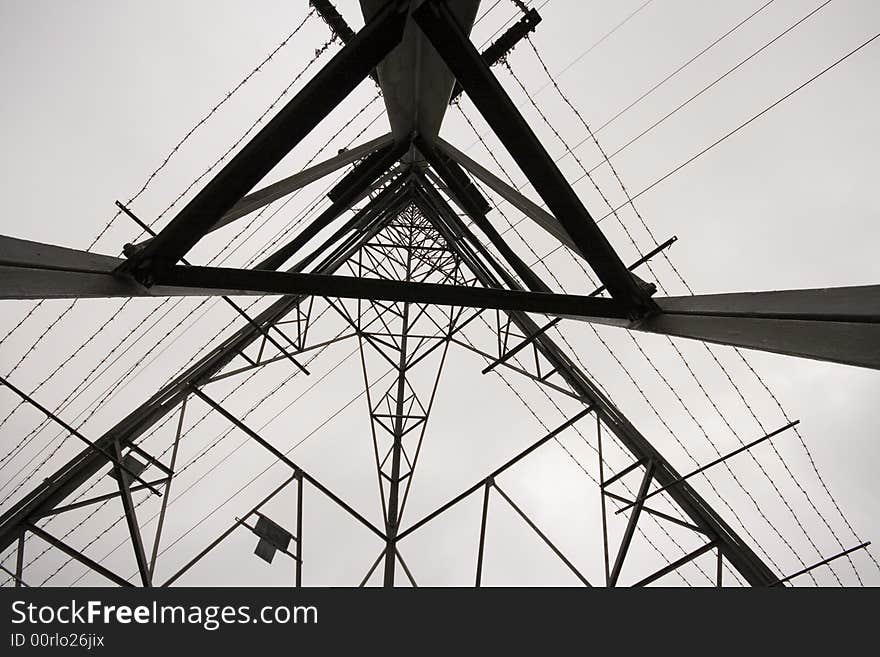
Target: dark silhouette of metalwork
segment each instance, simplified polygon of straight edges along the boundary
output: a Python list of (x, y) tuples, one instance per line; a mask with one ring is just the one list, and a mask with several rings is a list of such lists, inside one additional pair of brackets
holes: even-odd
[[(786, 577), (773, 571), (690, 484), (689, 478), (793, 426), (793, 422), (682, 476), (555, 342), (549, 330), (561, 321), (580, 320), (880, 369), (880, 286), (657, 298), (656, 287), (632, 272), (670, 245), (674, 237), (627, 267), (619, 257), (490, 69), (541, 22), (532, 8), (481, 55), (468, 38), (479, 1), (361, 0), (367, 25), (355, 34), (328, 1), (310, 0), (345, 47), (230, 160), (166, 226), (155, 233), (124, 204), (118, 206), (151, 235), (145, 242), (126, 245), (124, 259), (5, 237), (0, 238), (0, 299), (159, 296), (222, 296), (248, 323), (97, 439), (88, 439), (4, 378), (2, 382), (88, 446), (0, 516), (0, 550), (19, 543), (15, 583), (22, 584), (25, 534), (31, 533), (113, 582), (127, 587), (131, 582), (52, 535), (37, 523), (43, 518), (118, 497), (124, 513), (141, 586), (171, 585), (238, 528), (247, 528), (259, 538), (257, 555), (270, 562), (279, 552), (295, 562), (297, 586), (302, 584), (303, 507), (305, 490), (323, 495), (382, 540), (383, 548), (362, 583), (381, 567), (385, 586), (394, 585), (397, 565), (416, 583), (401, 554), (400, 542), (469, 496), (483, 495), (475, 584), (480, 586), (491, 493), (511, 507), (583, 584), (621, 585), (621, 573), (643, 513), (690, 530), (700, 537), (703, 545), (634, 584), (646, 585), (710, 551), (717, 552), (719, 586), (723, 560), (751, 586), (779, 585), (815, 566)], [(308, 374), (297, 357), (322, 345), (310, 342), (311, 299), (322, 296), (349, 327), (359, 344), (384, 522), (376, 526), (205, 391), (206, 383), (285, 359)], [(481, 354), (489, 361), (483, 372), (506, 367), (582, 404), (582, 410), (435, 511), (404, 527), (403, 516), (447, 350), (453, 345)], [(289, 479), (162, 583), (154, 575), (187, 399), (199, 399), (290, 468)], [(596, 420), (606, 581), (590, 582), (495, 480), (500, 474), (588, 415)], [(205, 235), (352, 163), (353, 167), (329, 193), (331, 204), (296, 235), (250, 270), (189, 265), (184, 257)], [(253, 188), (368, 75), (381, 86), (392, 132), (259, 190)], [(513, 250), (486, 215), (491, 207), (470, 176), (478, 179), (593, 268), (602, 286), (586, 295), (555, 294)], [(548, 207), (543, 209), (437, 135), (447, 107), (461, 92), (468, 95)], [(136, 445), (137, 439), (174, 412), (180, 416), (170, 465)], [(131, 494), (141, 489), (162, 496), (161, 515), (152, 545), (145, 543)], [(297, 488), (296, 530), (289, 533), (260, 510), (287, 486)], [(475, 345), (459, 340), (461, 330), (490, 310), (496, 310), (495, 345)], [(602, 444), (610, 435), (631, 453), (632, 465), (614, 474), (603, 471)], [(114, 476), (119, 491), (69, 504), (65, 501), (86, 482), (98, 476)], [(607, 532), (606, 499), (621, 503), (629, 518), (619, 545), (612, 545)], [(251, 317), (228, 296), (282, 294), (264, 311)], [(616, 493), (614, 484), (633, 471), (642, 474), (635, 496)], [(649, 498), (662, 494), (683, 513), (684, 520), (647, 505)], [(391, 364), (394, 376), (381, 385), (367, 354)], [(363, 205), (318, 244), (315, 239), (359, 203)], [(250, 345), (260, 345), (256, 359), (243, 355)], [(241, 356), (248, 364), (228, 369)], [(530, 314), (548, 316), (541, 325)]]

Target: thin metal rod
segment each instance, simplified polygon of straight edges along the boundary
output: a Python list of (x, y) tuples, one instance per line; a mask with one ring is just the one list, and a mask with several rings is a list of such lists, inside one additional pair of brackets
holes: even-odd
[(217, 546), (238, 527), (243, 524), (245, 519), (259, 510), (265, 504), (273, 498), (291, 482), (295, 479), (295, 475), (290, 477), (283, 482), (259, 502), (241, 519), (236, 518), (233, 524), (161, 585), (163, 587), (168, 587)]
[(716, 587), (722, 587), (723, 571), (723, 554), (719, 547), (717, 551), (717, 560), (716, 583)]
[(419, 588), (411, 572), (406, 564), (398, 547), (395, 544), (395, 551), (398, 559), (405, 573), (411, 584), (415, 588)]
[(385, 555), (386, 547), (383, 547), (375, 561), (364, 577), (359, 586), (361, 588), (365, 586), (365, 585), (384, 557)]
[(93, 450), (101, 454), (111, 463), (119, 467), (124, 471), (142, 484), (156, 495), (162, 495), (157, 489), (141, 478), (103, 449), (84, 436), (78, 431), (57, 416), (28, 395), (16, 387), (4, 377), (0, 376), (0, 382), (11, 390), (25, 401), (32, 405), (71, 434), (75, 436), (85, 443)]
[[(646, 495), (643, 501), (648, 499), (712, 467), (725, 461), (730, 458), (743, 452), (799, 424), (801, 420), (795, 420), (778, 429), (727, 454), (716, 459), (711, 462), (700, 467), (687, 474), (680, 477), (665, 485), (658, 488)], [(617, 510), (616, 515), (631, 507), (633, 503), (629, 505)]]
[(635, 587), (642, 587), (677, 569), (681, 566), (693, 560), (716, 547), (717, 541), (712, 541), (689, 553), (633, 585)]
[(605, 485), (604, 478), (604, 467), (602, 441), (601, 420), (600, 413), (596, 412), (599, 470), (600, 486), (599, 495), (601, 503), (601, 512), (603, 539), (605, 579), (606, 586), (608, 586), (610, 579), (609, 544), (608, 539), (606, 502), (604, 490)]
[(546, 536), (532, 521), (493, 480), (492, 485), (495, 489), (521, 517), (551, 549), (588, 588), (592, 586), (589, 582), (565, 556)]
[[(120, 496), (122, 492), (118, 491), (85, 499), (68, 505), (56, 507), (47, 511), (31, 517), (35, 519), (56, 515), (94, 504), (113, 499)], [(139, 485), (129, 487), (131, 492), (135, 492), (146, 489), (146, 486)], [(155, 486), (167, 482), (168, 478), (154, 480), (149, 483)]]
[(653, 477), (655, 465), (653, 459), (647, 464), (643, 478), (636, 498), (636, 502), (627, 524), (611, 574), (610, 581), (610, 586), (616, 586), (624, 561), (632, 540), (643, 504), (644, 499)]
[(64, 552), (69, 556), (122, 587), (133, 587), (131, 583), (92, 559), (53, 536), (34, 524), (28, 522), (27, 529), (37, 536), (53, 546)]
[(300, 473), (297, 477), (297, 503), (296, 522), (297, 544), (297, 557), (295, 569), (296, 585), (298, 588), (302, 586), (302, 565), (303, 547), (302, 532), (303, 510), (303, 495), (304, 489), (303, 482), (303, 478)]
[[(669, 247), (676, 242), (678, 238), (673, 236), (638, 259), (629, 266), (627, 270), (631, 271), (650, 260), (652, 258)], [(606, 290), (606, 285), (601, 285), (587, 296), (597, 296)]]
[[(207, 383), (213, 383), (242, 373), (256, 368), (265, 366), (284, 359), (284, 355), (281, 355), (258, 362), (257, 364), (230, 370), (212, 377), (205, 382)], [(298, 355), (318, 349), (325, 346), (343, 341), (350, 338), (355, 337), (355, 333), (339, 334), (335, 338), (311, 345), (295, 351), (292, 355)]]
[(199, 389), (193, 386), (190, 390), (237, 427), (264, 447), (278, 459), (287, 465), (295, 472), (299, 472), (305, 479), (347, 512), (385, 541), (386, 535), (350, 506), (316, 480), (276, 448), (252, 430)]
[(605, 481), (603, 486), (606, 487), (625, 476), (631, 472), (644, 464), (644, 460), (638, 460), (632, 464)]
[(555, 437), (563, 431), (571, 426), (588, 414), (593, 410), (593, 406), (589, 406), (510, 459), (504, 464), (488, 475), (488, 477), (478, 482), (454, 498), (409, 527), (398, 535), (398, 541), (402, 539), (476, 491), (489, 480), (493, 479), (517, 463), (539, 447)]
[[(220, 297), (250, 324), (254, 328), (263, 334), (264, 338), (279, 350), (283, 356), (287, 358), (298, 368), (308, 376), (310, 374), (306, 368), (298, 361), (278, 342), (272, 337), (269, 330), (259, 325), (237, 304), (227, 296)], [(116, 199), (115, 204), (119, 208), (128, 216), (132, 219), (145, 231), (153, 237), (157, 235), (155, 231), (136, 216), (128, 207)], [(186, 265), (191, 265), (185, 258), (181, 258), (181, 262)], [(259, 363), (252, 363), (255, 366)], [(242, 351), (242, 356), (246, 356)], [(280, 334), (280, 330), (276, 328)]]
[(151, 575), (155, 572), (155, 568), (166, 512), (178, 450), (179, 444), (182, 434), (183, 425), (188, 397), (184, 397), (179, 414), (179, 419), (170, 464), (170, 469), (172, 473), (167, 481), (161, 507), (155, 535), (153, 543), (153, 547), (150, 564), (150, 571)]
[(484, 554), (488, 507), (489, 503), (489, 494), (492, 483), (492, 479), (487, 479), (485, 483), (481, 519), (481, 525), (478, 552), (476, 569), (475, 586), (477, 588), (481, 587), (482, 570)]
[[(151, 570), (147, 560), (139, 524), (130, 489), (131, 481), (117, 464), (115, 471), (120, 493), (120, 498), (129, 532), (136, 562), (143, 586), (148, 588), (152, 587), (152, 581)], [(118, 461), (122, 462), (122, 451), (117, 440), (114, 446)], [(163, 496), (163, 500), (168, 499)]]
[(15, 577), (16, 587), (23, 585), (27, 586), (22, 579), (24, 563), (25, 536), (23, 531), (19, 538), (17, 546), (16, 569)]
[(492, 370), (500, 364), (504, 363), (530, 344), (531, 344), (541, 335), (551, 328), (557, 325), (563, 318), (557, 317), (539, 329), (538, 332), (532, 334), (526, 338), (499, 358), (482, 370), (482, 374), (486, 374)]
[(794, 578), (807, 573), (818, 567), (822, 566), (856, 551), (867, 548), (871, 544), (870, 540), (859, 545), (843, 551), (794, 573), (771, 584), (771, 586), (778, 586)]
[(1, 564), (0, 563), (0, 568), (11, 577), (12, 577), (15, 583), (15, 588), (24, 587), (30, 587), (21, 579), (20, 574), (13, 572)]
[[(709, 536), (714, 536), (711, 532), (667, 514), (646, 505), (642, 505), (642, 511), (658, 517), (696, 532)], [(631, 505), (632, 501), (609, 491), (605, 491), (605, 495), (613, 499), (615, 499), (627, 505)]]

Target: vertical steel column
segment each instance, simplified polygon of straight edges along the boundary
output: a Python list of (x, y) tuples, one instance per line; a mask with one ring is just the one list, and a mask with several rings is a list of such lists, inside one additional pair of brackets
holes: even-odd
[(22, 579), (24, 562), (25, 533), (22, 532), (18, 540), (17, 551), (16, 566), (15, 587), (22, 587)]
[(118, 440), (114, 445), (117, 464), (114, 467), (126, 520), (139, 573), (144, 587), (152, 587), (151, 570), (146, 555), (134, 505), (130, 490), (131, 480), (128, 473), (122, 469), (123, 457)]
[(302, 526), (303, 496), (304, 489), (302, 471), (297, 471), (295, 475), (297, 482), (297, 501), (296, 524), (297, 555), (296, 566), (296, 588), (302, 587), (302, 567), (303, 549)]
[(486, 480), (484, 487), (484, 493), (482, 509), (481, 524), (478, 553), (476, 570), (475, 587), (479, 588), (481, 586), (482, 570), (484, 554), (486, 529), (487, 525), (487, 518), (490, 490), (494, 480), (490, 478)]
[(604, 561), (605, 581), (607, 587), (610, 581), (609, 546), (608, 542), (607, 517), (604, 470), (601, 423), (601, 415), (597, 411), (596, 415), (597, 425), (597, 438), (598, 452), (600, 495)]
[(632, 511), (620, 545), (616, 559), (610, 575), (609, 586), (616, 586), (626, 556), (634, 534), (643, 505), (645, 496), (646, 496), (652, 480), (655, 466), (654, 462), (650, 461), (647, 465), (636, 498), (636, 502)]
[[(410, 304), (406, 302), (403, 306), (401, 334), (400, 338), (398, 376), (395, 410), (396, 415), (394, 425), (391, 480), (389, 484), (389, 490), (386, 523), (386, 532), (387, 540), (384, 569), (384, 587), (393, 587), (397, 554), (396, 539), (399, 526), (399, 516), (400, 461), (402, 449), (404, 404), (407, 364), (407, 348)], [(412, 227), (408, 232), (408, 246), (404, 281), (409, 282), (412, 276)]]

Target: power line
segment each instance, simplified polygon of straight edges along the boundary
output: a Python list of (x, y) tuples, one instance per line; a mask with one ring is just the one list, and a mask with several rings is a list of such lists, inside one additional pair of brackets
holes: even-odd
[[(756, 114), (698, 152), (662, 176), (633, 196), (631, 200), (635, 200), (672, 176), (700, 157), (728, 139), (812, 83), (872, 43), (880, 37), (880, 33), (877, 33), (795, 88)], [(597, 220), (601, 221), (610, 216), (612, 211)], [(616, 211), (624, 207), (629, 203), (625, 203), (615, 208)], [(584, 177), (580, 177), (573, 182), (576, 182)]]
[[(628, 105), (620, 110), (601, 125), (595, 129), (596, 134), (606, 127), (677, 75), (706, 53), (732, 34), (773, 3), (776, 0), (769, 0), (709, 44), (662, 79), (651, 87)], [(577, 144), (573, 147), (576, 149), (579, 144)]]
[[(514, 79), (519, 85), (524, 94), (529, 100), (542, 119), (561, 142), (566, 146), (567, 150), (575, 159), (584, 171), (585, 175), (589, 178), (609, 208), (614, 208), (597, 184), (589, 175), (589, 173), (577, 157), (568, 146), (557, 130), (534, 100), (534, 94), (530, 94), (521, 81), (515, 74), (510, 67), (508, 62), (507, 67)], [(701, 431), (706, 439), (713, 447), (717, 454), (720, 455), (720, 452), (700, 422), (696, 418), (685, 403), (681, 396), (671, 385), (666, 377), (664, 377), (657, 367), (647, 356), (633, 335), (629, 335), (635, 345), (652, 367), (655, 372), (664, 383), (673, 393), (675, 397), (682, 405), (685, 410)], [(550, 80), (548, 84), (552, 84), (565, 102), (569, 106), (586, 128), (602, 153), (605, 154), (601, 146), (596, 139), (595, 134), (568, 98), (564, 95), (556, 82), (544, 63), (534, 45), (530, 40), (530, 44), (534, 52), (544, 69)], [(775, 483), (757, 459), (752, 455), (753, 460), (774, 488), (791, 515), (806, 537), (811, 546), (821, 555), (821, 552), (815, 544), (812, 538), (806, 530), (789, 503), (778, 488)], [(779, 537), (804, 564), (803, 559), (801, 559), (798, 553), (766, 516), (760, 508), (756, 501), (742, 484), (733, 472), (728, 465), (727, 469), (739, 486), (750, 498), (757, 510), (767, 522), (768, 526), (770, 526)], [(837, 538), (836, 535), (830, 525), (812, 501), (806, 491), (793, 476), (779, 453), (774, 447), (774, 449), (788, 472), (799, 488), (802, 491), (813, 508), (829, 529), (831, 529), (831, 533)], [(614, 215), (634, 246), (638, 248), (633, 238), (621, 220), (614, 211)], [(610, 165), (618, 182), (625, 194), (629, 197), (628, 191), (613, 166), (614, 165)], [(633, 207), (642, 224), (656, 243), (656, 240), (651, 233), (643, 219), (633, 204)], [(674, 344), (670, 338), (669, 343), (672, 345), (675, 351), (687, 367), (687, 364), (682, 354)], [(641, 391), (641, 388), (630, 374), (629, 377), (633, 384)], [(722, 414), (722, 418), (732, 431), (732, 428)], [(742, 444), (742, 440), (735, 431), (733, 433)], [(706, 392), (695, 377), (697, 381), (704, 393)], [(688, 366), (688, 370), (693, 375), (692, 369)], [(714, 409), (719, 410), (716, 405), (712, 404)], [(662, 422), (663, 420), (658, 413), (658, 417)], [(647, 400), (643, 391), (642, 396)], [(666, 428), (672, 433), (670, 427)], [(672, 265), (667, 256), (666, 259)], [(681, 279), (680, 273), (676, 272)], [(469, 122), (473, 129), (473, 124)], [(618, 363), (622, 366), (618, 358)]]
[[(372, 105), (379, 96), (377, 95), (350, 118), (307, 162), (306, 166), (315, 160), (319, 154), (328, 148), (335, 138), (336, 138), (360, 116), (366, 109)], [(129, 334), (100, 361), (98, 366), (111, 355), (120, 346), (140, 328), (147, 319), (159, 311), (159, 309), (171, 300), (167, 299), (152, 311), (137, 325), (129, 332)], [(213, 262), (237, 240), (251, 224), (255, 223), (269, 208), (268, 206), (262, 210), (241, 230), (209, 261)], [(93, 368), (83, 381), (61, 403), (55, 412), (58, 412), (63, 409), (70, 398), (88, 379), (94, 372), (96, 368)], [(5, 460), (22, 446), (27, 443), (33, 432), (24, 437), (20, 443), (9, 451), (0, 462), (0, 469), (2, 469), (2, 465)], [(264, 222), (267, 221), (273, 217), (294, 198), (303, 190), (298, 190), (294, 194), (288, 197), (281, 206), (272, 213)], [(374, 123), (376, 119), (374, 119), (348, 142), (346, 147), (350, 146), (357, 138), (361, 136), (366, 129)], [(171, 308), (165, 312), (166, 315), (179, 305), (185, 301), (185, 299), (179, 299), (173, 303)], [(288, 225), (288, 230), (295, 226), (306, 217), (309, 210), (299, 217), (299, 221)], [(129, 301), (125, 301), (122, 305), (111, 317), (108, 321), (112, 321), (121, 311)], [(18, 407), (15, 407), (3, 421), (4, 423), (13, 414)], [(317, 203), (317, 200), (323, 199), (323, 193), (328, 191), (326, 189), (321, 193), (319, 193), (315, 203)], [(122, 379), (119, 379), (111, 388), (118, 389), (118, 385)], [(263, 246), (262, 253), (269, 249), (272, 244)], [(156, 346), (162, 342), (170, 333), (166, 333), (164, 337), (160, 339)], [(210, 300), (206, 299), (197, 306), (197, 308), (202, 306)], [(35, 429), (36, 431), (42, 426), (46, 426), (48, 422), (44, 422)], [(250, 260), (253, 262), (259, 257), (259, 254)], [(85, 342), (77, 351), (85, 346)], [(135, 344), (133, 342), (129, 349)], [(115, 363), (118, 359), (118, 357), (114, 361)], [(222, 261), (225, 261), (229, 256)], [(122, 356), (125, 352), (119, 355)], [(83, 391), (87, 388), (82, 388)], [(3, 422), (0, 422), (1, 427)], [(315, 208), (313, 204), (312, 209)], [(144, 336), (147, 335), (145, 331)], [(181, 324), (179, 322), (177, 326)], [(124, 375), (123, 378), (128, 375)]]
[[(733, 73), (790, 32), (799, 26), (829, 4), (833, 0), (826, 0), (822, 3), (763, 45), (704, 87), (632, 138), (609, 155), (603, 153), (604, 159), (588, 171), (592, 172), (626, 149), (656, 128)], [(587, 141), (588, 137), (577, 143), (572, 149), (576, 149)]]
[[(807, 492), (800, 483), (793, 475), (790, 470), (788, 466), (782, 458), (774, 444), (774, 450), (777, 455), (780, 459), (783, 465), (788, 473), (795, 482), (797, 486), (805, 496), (808, 502), (812, 507), (817, 514), (821, 519), (837, 542), (842, 545), (841, 541), (839, 537), (828, 522), (824, 516), (818, 509), (815, 504), (812, 500)], [(815, 468), (815, 463), (811, 455), (809, 455), (809, 451), (806, 446), (806, 445), (803, 441), (803, 439), (799, 437), (803, 446), (807, 452), (813, 465), (814, 469), (818, 478), (822, 484), (824, 489), (830, 498), (830, 492), (827, 487), (824, 483), (824, 481), (819, 473), (817, 468)], [(746, 405), (749, 409), (752, 415), (755, 419), (759, 426), (763, 426), (762, 424), (746, 401), (742, 393), (730, 377), (729, 373), (725, 369), (725, 374), (727, 374), (728, 378), (733, 386), (735, 387)], [(852, 527), (843, 515), (838, 505), (835, 500), (831, 496), (831, 500), (835, 507), (841, 515), (844, 521), (848, 528), (852, 531)], [(710, 349), (709, 352), (718, 364), (724, 369), (724, 368), (714, 355), (714, 354)], [(824, 5), (822, 5), (809, 14), (809, 15), (797, 23), (801, 22), (814, 13)], [(577, 114), (576, 110), (566, 98), (566, 102), (570, 105)], [(858, 572), (853, 565), (853, 567), (857, 577), (859, 577)], [(781, 405), (779, 405), (778, 400), (775, 401), (781, 410)], [(766, 384), (761, 380), (762, 385), (766, 388)], [(562, 96), (561, 90), (559, 90), (557, 85), (557, 89)], [(853, 530), (853, 534), (858, 538), (858, 537)], [(591, 131), (591, 135), (595, 139), (594, 135)], [(676, 350), (680, 355), (680, 353), (676, 346)], [(744, 358), (740, 352), (740, 357), (744, 359)], [(863, 47), (868, 44), (864, 44), (859, 48)], [(540, 60), (540, 57), (536, 51), (535, 51), (539, 58)], [(583, 121), (582, 117), (578, 117)], [(674, 344), (670, 339), (670, 343)], [(546, 72), (546, 66), (544, 66), (545, 70)], [(547, 71), (547, 72), (549, 76), (549, 71)], [(755, 373), (756, 377), (757, 375), (756, 371)], [(871, 556), (873, 560), (873, 555), (871, 555)], [(704, 389), (704, 394), (706, 394), (705, 391)], [(533, 47), (534, 49), (534, 45), (532, 43)], [(589, 127), (587, 126), (587, 127), (589, 131)], [(853, 563), (850, 561), (851, 565)], [(838, 63), (840, 62), (837, 62), (834, 64)], [(626, 192), (625, 187), (624, 190)], [(629, 196), (628, 194), (627, 192), (627, 196)], [(683, 278), (682, 281), (684, 283)], [(613, 164), (612, 167), (613, 170)], [(552, 81), (552, 76), (551, 79)], [(563, 97), (564, 99), (564, 94)], [(631, 204), (631, 199), (630, 202)], [(680, 278), (680, 273), (679, 276)], [(708, 394), (707, 397), (708, 399)], [(714, 402), (713, 405), (714, 407)], [(717, 406), (716, 409), (717, 411)], [(729, 427), (729, 422), (728, 425)], [(809, 535), (808, 538), (809, 540)], [(637, 212), (638, 215), (638, 211)], [(738, 351), (739, 354), (739, 350)], [(702, 390), (702, 386), (701, 387)]]
[[(555, 74), (559, 78), (590, 53), (612, 36), (632, 19), (654, 2), (651, 0), (647, 0), (639, 6), (592, 44), (572, 61)], [(539, 93), (545, 89), (549, 83), (538, 89), (535, 93)]]
[[(685, 453), (695, 465), (699, 465), (697, 460), (668, 423), (629, 370), (602, 336), (594, 325), (590, 324), (590, 328), (605, 350), (616, 362), (639, 393), (642, 398), (667, 431), (676, 441)], [(731, 475), (742, 490), (746, 493), (761, 516), (780, 538), (792, 551), (802, 564), (806, 563), (764, 514), (757, 502), (751, 494), (731, 470)], [(757, 541), (741, 518), (728, 502), (726, 498), (719, 492), (712, 481), (704, 477), (720, 500), (730, 511), (751, 540), (757, 545)], [(524, 238), (496, 204), (495, 207), (514, 232), (526, 246), (533, 255), (537, 256), (529, 241)], [(703, 435), (719, 456), (721, 453), (701, 425), (683, 402), (680, 396), (676, 393), (678, 399), (687, 410), (690, 417), (702, 431)], [(539, 259), (532, 265), (540, 263), (554, 280), (562, 292), (566, 291), (565, 287), (556, 275), (546, 263), (544, 259)], [(473, 124), (461, 108), (458, 108), (487, 151), (495, 158), (494, 154), (476, 130)], [(664, 382), (671, 388), (671, 386), (643, 351), (634, 338), (630, 336), (645, 358)], [(590, 282), (595, 286), (595, 282), (579, 260), (566, 250), (572, 259), (580, 268)], [(561, 142), (565, 142), (541, 110), (535, 106), (540, 115)], [(556, 326), (556, 331), (569, 349), (576, 354), (562, 331)], [(534, 103), (531, 96), (510, 68), (507, 68), (522, 88), (525, 95)], [(774, 567), (781, 570), (769, 554), (764, 550), (765, 555)], [(485, 191), (477, 182), (472, 181), (485, 195)], [(597, 184), (593, 181), (595, 188), (604, 196)], [(635, 246), (635, 242), (631, 235), (627, 233)], [(578, 362), (583, 366), (579, 358)], [(606, 198), (606, 203), (610, 204)]]
[[(126, 205), (129, 205), (143, 194), (155, 178), (167, 165), (172, 158), (197, 130), (209, 120), (226, 102), (273, 58), (302, 28), (315, 13), (315, 9), (310, 9), (306, 16), (298, 26), (281, 42), (219, 101), (212, 107), (210, 111), (191, 128), (184, 135), (171, 150), (160, 164), (147, 178), (140, 188), (129, 200)], [(0, 341), (0, 346), (43, 304), (44, 300), (40, 300), (35, 305)], [(86, 250), (90, 252), (122, 212), (117, 211), (109, 221), (93, 240)], [(76, 301), (69, 305), (72, 308)]]

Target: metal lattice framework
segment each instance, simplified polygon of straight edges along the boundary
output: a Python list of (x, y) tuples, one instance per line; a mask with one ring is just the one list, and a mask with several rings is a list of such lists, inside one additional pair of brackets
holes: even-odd
[[(236, 530), (245, 527), (260, 537), (257, 554), (270, 562), (278, 550), (296, 561), (296, 585), (302, 584), (303, 507), (312, 489), (367, 528), (384, 546), (363, 581), (381, 567), (384, 585), (393, 585), (398, 564), (412, 584), (416, 582), (402, 555), (401, 542), (461, 501), (483, 495), (475, 584), (480, 586), (491, 493), (510, 506), (584, 585), (592, 584), (497, 481), (498, 476), (577, 423), (596, 427), (606, 584), (648, 584), (711, 551), (717, 552), (719, 586), (724, 561), (749, 585), (774, 586), (788, 579), (768, 565), (689, 482), (689, 478), (795, 425), (790, 423), (690, 473), (680, 474), (551, 336), (561, 321), (584, 321), (880, 369), (880, 286), (658, 298), (655, 287), (632, 272), (672, 243), (668, 241), (627, 267), (489, 68), (541, 22), (533, 8), (481, 55), (468, 38), (479, 2), (361, 0), (366, 24), (356, 35), (329, 2), (311, 2), (345, 46), (198, 193), (165, 227), (155, 233), (125, 206), (119, 206), (152, 235), (144, 242), (126, 245), (124, 259), (5, 237), (0, 238), (0, 299), (166, 296), (221, 296), (247, 323), (94, 441), (4, 378), (3, 384), (87, 445), (80, 453), (13, 504), (0, 519), (0, 551), (18, 543), (16, 582), (22, 583), (25, 539), (30, 533), (120, 586), (131, 582), (46, 530), (42, 519), (118, 498), (142, 586), (171, 585)], [(354, 336), (359, 346), (383, 521), (378, 527), (217, 400), (208, 384), (255, 371), (279, 360), (307, 374), (302, 355)], [(466, 349), (487, 359), (485, 373), (498, 368), (532, 380), (553, 395), (575, 400), (582, 410), (431, 513), (409, 523), (403, 518), (448, 350)], [(286, 481), (162, 583), (154, 577), (187, 405), (197, 399), (289, 468)], [(188, 264), (184, 257), (204, 236), (349, 165), (354, 165), (328, 193), (331, 204), (289, 240), (248, 270)], [(255, 185), (367, 76), (381, 87), (392, 131), (259, 190)], [(487, 216), (491, 207), (475, 179), (509, 202), (592, 269), (602, 286), (588, 294), (556, 294), (511, 247)], [(451, 98), (467, 94), (547, 206), (546, 211), (437, 134)], [(699, 536), (699, 547), (634, 583), (620, 578), (629, 548), (646, 514)], [(142, 490), (162, 497), (161, 512), (152, 545), (144, 536), (132, 494)], [(296, 530), (290, 533), (263, 512), (267, 503), (288, 487), (296, 490)], [(314, 299), (322, 297), (348, 328), (334, 338), (313, 340)], [(171, 454), (150, 453), (138, 440), (176, 413), (180, 416)], [(631, 455), (631, 466), (609, 473), (601, 449), (612, 439)], [(103, 477), (115, 478), (115, 492), (69, 502), (87, 483)], [(282, 295), (253, 317), (228, 297)], [(463, 338), (462, 329), (479, 320), (491, 328), (495, 343), (479, 345)], [(629, 514), (619, 541), (608, 535), (606, 504)], [(639, 482), (633, 494), (618, 486), (630, 474)], [(650, 498), (671, 504), (677, 515), (659, 509)]]

